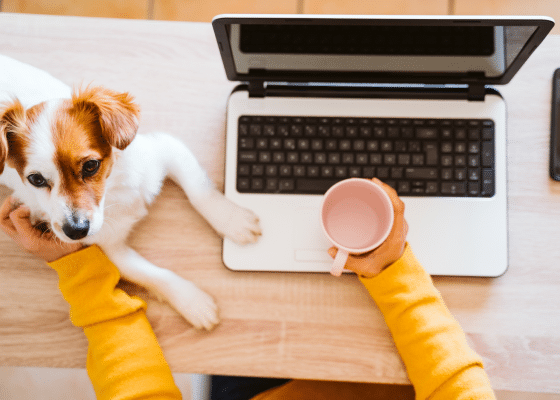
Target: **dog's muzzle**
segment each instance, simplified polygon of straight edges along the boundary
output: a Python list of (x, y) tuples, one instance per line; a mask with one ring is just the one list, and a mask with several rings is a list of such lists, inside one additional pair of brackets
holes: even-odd
[(88, 235), (89, 227), (89, 220), (85, 218), (79, 216), (75, 214), (72, 214), (72, 217), (65, 222), (62, 227), (63, 232), (65, 233), (67, 237), (73, 240), (78, 240), (83, 238)]

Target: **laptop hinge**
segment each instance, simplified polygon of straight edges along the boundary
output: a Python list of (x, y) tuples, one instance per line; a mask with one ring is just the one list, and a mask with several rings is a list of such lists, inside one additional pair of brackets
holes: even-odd
[(469, 101), (484, 101), (486, 89), (484, 84), (474, 83), (472, 83), (468, 85), (468, 90), (467, 97)]
[(253, 79), (248, 82), (248, 87), (249, 97), (261, 97), (259, 98), (265, 97), (265, 91), (266, 93), (265, 85), (265, 81), (263, 80), (257, 79)]

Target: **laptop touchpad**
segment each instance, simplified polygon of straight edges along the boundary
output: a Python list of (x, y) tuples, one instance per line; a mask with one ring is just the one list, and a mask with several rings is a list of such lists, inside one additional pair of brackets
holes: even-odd
[(303, 262), (321, 262), (332, 263), (332, 258), (328, 255), (327, 251), (332, 245), (326, 238), (321, 226), (320, 213), (320, 209), (316, 208), (299, 208), (294, 211), (292, 224), (293, 230), (293, 246), (295, 253), (295, 260)]

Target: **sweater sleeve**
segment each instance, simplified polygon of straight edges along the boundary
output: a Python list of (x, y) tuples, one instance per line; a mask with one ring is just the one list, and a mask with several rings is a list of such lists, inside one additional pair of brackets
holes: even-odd
[[(463, 331), (447, 309), (438, 291), (433, 285), (430, 277), (422, 268), (407, 245), (401, 258), (374, 278), (360, 278), (381, 311), (390, 330), (414, 388), (417, 400), (496, 400), (479, 356), (469, 348)], [(380, 386), (348, 382), (329, 382), (294, 380), (284, 385), (257, 395), (253, 400), (258, 400), (357, 399), (375, 398)], [(409, 398), (409, 394), (399, 387), (399, 396)]]
[(99, 248), (94, 245), (48, 264), (59, 274), (59, 287), (65, 299), (70, 305), (70, 317), (73, 324), (83, 329), (89, 343), (86, 367), (98, 399), (181, 399), (181, 394), (174, 382), (171, 372), (145, 313), (146, 303), (138, 297), (132, 297), (116, 287), (120, 277), (118, 270)]
[(421, 266), (407, 244), (403, 256), (396, 262), (375, 277), (360, 279), (380, 309), (391, 332), (397, 348), (406, 367), (409, 378), (415, 389), (417, 399), (449, 400), (454, 399), (495, 399), (488, 377), (484, 371), (481, 358), (469, 347), (464, 333), (445, 305), (438, 291), (434, 286), (430, 277)]

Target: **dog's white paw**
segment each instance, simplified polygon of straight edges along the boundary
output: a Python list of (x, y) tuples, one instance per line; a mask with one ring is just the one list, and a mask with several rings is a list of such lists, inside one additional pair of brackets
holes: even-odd
[(253, 212), (234, 203), (226, 198), (219, 192), (216, 192), (207, 198), (200, 210), (207, 220), (219, 234), (240, 244), (245, 244), (257, 242), (262, 233), (259, 223), (259, 219)]
[(231, 208), (229, 212), (229, 222), (225, 227), (222, 235), (240, 244), (247, 244), (256, 242), (262, 234), (258, 217), (251, 211), (235, 204), (227, 200)]
[(180, 278), (173, 282), (165, 296), (172, 307), (196, 328), (201, 329), (211, 330), (219, 323), (218, 308), (212, 297), (189, 281)]

